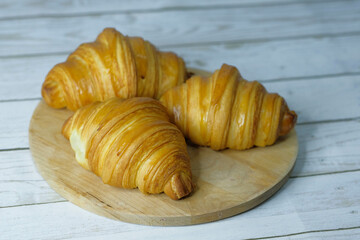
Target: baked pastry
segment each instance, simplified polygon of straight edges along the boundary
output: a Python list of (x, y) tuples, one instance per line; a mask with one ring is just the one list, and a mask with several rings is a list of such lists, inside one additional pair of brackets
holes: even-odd
[(213, 149), (218, 150), (229, 148), (241, 150), (250, 148), (254, 146), (265, 146), (273, 144), (279, 136), (287, 135), (294, 126), (296, 122), (297, 116), (294, 111), (290, 111), (284, 99), (276, 93), (268, 93), (264, 87), (257, 81), (250, 82), (243, 79), (238, 71), (235, 67), (224, 64), (221, 68), (213, 73), (208, 79), (200, 76), (194, 76), (187, 80), (184, 84), (169, 90), (162, 96), (160, 100), (167, 109), (172, 121), (178, 126), (185, 136), (198, 145), (209, 146)]
[(96, 102), (77, 110), (64, 124), (62, 130), (63, 135), (69, 140), (74, 151), (78, 162), (83, 167), (91, 171), (100, 177), (104, 183), (123, 188), (134, 188), (138, 187), (141, 192), (153, 194), (164, 192), (173, 199), (179, 199), (188, 195), (193, 189), (191, 169), (185, 140), (181, 132), (174, 124), (170, 123), (166, 110), (159, 101), (149, 98), (133, 98), (125, 100), (113, 98), (103, 102)]
[(42, 87), (42, 95), (46, 103), (54, 108), (62, 108), (66, 107), (71, 110), (75, 110), (90, 103), (97, 101), (103, 101), (112, 97), (127, 98), (139, 96), (146, 97), (150, 97), (158, 99), (165, 91), (184, 82), (186, 77), (186, 73), (184, 61), (172, 52), (160, 52), (150, 43), (139, 37), (132, 37), (124, 36), (119, 32), (112, 28), (106, 28), (97, 38), (95, 42), (81, 44), (74, 52), (70, 54), (65, 62), (55, 65), (47, 75)]

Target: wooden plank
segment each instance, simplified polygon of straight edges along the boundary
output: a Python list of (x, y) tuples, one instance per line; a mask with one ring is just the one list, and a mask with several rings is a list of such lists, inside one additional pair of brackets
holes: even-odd
[(43, 179), (37, 172), (34, 165), (31, 155), (30, 150), (18, 150), (16, 151), (6, 151), (0, 152), (0, 168), (1, 172), (0, 177), (0, 182), (5, 182), (11, 181), (9, 182), (31, 181), (35, 182), (38, 181), (42, 181)]
[(5, 60), (1, 59), (0, 62), (0, 70), (3, 74), (0, 83), (0, 100), (11, 100), (31, 98), (41, 98), (41, 86), (44, 80), (46, 75), (53, 66), (58, 63), (66, 60), (66, 55), (56, 56), (46, 56), (23, 58), (10, 58)]
[(0, 181), (0, 208), (19, 206), (30, 204), (37, 204), (41, 203), (41, 204), (49, 202), (66, 201), (58, 194), (48, 186), (47, 182), (41, 180), (39, 181), (5, 181), (7, 182)]
[(38, 101), (26, 101), (24, 102), (0, 102), (0, 112), (3, 112), (0, 116), (0, 122), (3, 124), (0, 124), (0, 149), (25, 148), (29, 146), (28, 139), (28, 129), (31, 117), (34, 110), (38, 103)]
[(74, 50), (80, 43), (92, 41), (106, 27), (113, 26), (125, 34), (132, 36), (141, 36), (159, 46), (169, 46), (189, 44), (201, 44), (205, 42), (246, 41), (304, 37), (305, 36), (318, 36), (359, 32), (360, 16), (360, 1), (351, 1), (346, 4), (340, 1), (323, 3), (315, 2), (308, 2), (300, 4), (260, 6), (248, 8), (210, 9), (204, 10), (200, 9), (185, 11), (172, 11), (141, 13), (65, 17), (21, 19), (14, 21), (0, 21), (0, 33), (2, 40), (0, 47), (0, 56), (5, 56), (61, 52)]
[(288, 40), (241, 43), (215, 44), (204, 46), (182, 47), (177, 47), (165, 48), (176, 52), (186, 60), (188, 66), (196, 68), (205, 69), (211, 71), (220, 68), (221, 64), (225, 63), (237, 66), (244, 78), (251, 80), (259, 80), (263, 82), (269, 80), (295, 78), (306, 78), (325, 75), (360, 73), (360, 67), (360, 34), (353, 36), (345, 36)]
[[(175, 51), (186, 60), (188, 66), (212, 71), (218, 68), (225, 62), (237, 66), (244, 77), (250, 80), (259, 80), (263, 82), (276, 79), (289, 78), (308, 78), (313, 76), (351, 74), (360, 72), (360, 48), (358, 43), (360, 42), (360, 36), (347, 36), (342, 37), (315, 39), (300, 39), (294, 40), (262, 42), (242, 44), (232, 44), (212, 45), (200, 47), (190, 47), (162, 48), (165, 50), (171, 50)], [(39, 98), (41, 85), (48, 71), (56, 64), (66, 60), (67, 54), (61, 55), (43, 56), (39, 56), (19, 58), (9, 58), (0, 61), (0, 71), (2, 75), (0, 83), (0, 100), (8, 100), (30, 98)]]
[(56, 1), (52, 2), (41, 0), (3, 0), (1, 3), (0, 13), (1, 19), (6, 18), (6, 19), (10, 18), (39, 17), (52, 15), (56, 16), (63, 15), (102, 14), (118, 12), (149, 11), (164, 11), (174, 9), (200, 8), (223, 7), (235, 7), (241, 6), (246, 7), (248, 6), (259, 5), (299, 3), (301, 1), (275, 0), (218, 0), (196, 1), (189, 0), (177, 1), (170, 1), (158, 0), (149, 2), (145, 0), (127, 1), (109, 0), (101, 3), (98, 1), (93, 0), (77, 1)]
[[(117, 222), (93, 215), (67, 202), (0, 209), (0, 216), (6, 216), (6, 221), (1, 221), (2, 237), (6, 239), (17, 239), (26, 234), (27, 238), (46, 239), (91, 237), (95, 239), (111, 239), (115, 238), (130, 239), (138, 239), (145, 235), (151, 239), (161, 239), (165, 237), (169, 239), (181, 239), (198, 238), (209, 233), (210, 228), (213, 233), (207, 239), (216, 239), (220, 237), (228, 239), (234, 236), (241, 238), (253, 238), (283, 235), (311, 231), (319, 231), (329, 229), (358, 227), (360, 220), (360, 193), (357, 189), (360, 175), (356, 173), (347, 173), (291, 179), (276, 195), (257, 208), (237, 216), (213, 223), (183, 227), (149, 227)], [(41, 224), (33, 219), (41, 219)], [(260, 232), (258, 226), (262, 226)]]
[(298, 115), (298, 122), (300, 123), (318, 121), (325, 121), (360, 117), (360, 100), (359, 95), (360, 85), (359, 76), (345, 76), (343, 77), (334, 77), (315, 79), (311, 79), (299, 81), (277, 82), (270, 82), (264, 84), (269, 92), (276, 92), (285, 98), (290, 108), (295, 110)]
[(35, 204), (59, 201), (66, 201), (61, 196), (51, 189), (45, 180), (37, 173), (29, 150), (21, 150), (19, 151), (0, 152), (0, 208), (17, 206), (22, 205)]
[[(360, 134), (360, 121), (345, 121), (343, 122), (326, 123), (318, 124), (300, 125), (296, 127), (297, 132), (299, 139), (299, 155), (295, 167), (291, 176), (294, 177), (318, 174), (348, 171), (352, 171), (360, 168), (360, 153), (359, 149), (360, 141), (358, 137)], [(0, 188), (4, 192), (10, 193), (14, 196), (23, 196), (16, 201), (8, 199), (2, 194), (3, 204), (9, 206), (23, 204), (31, 204), (48, 202), (49, 198), (58, 201), (62, 198), (52, 191), (35, 169), (29, 150), (0, 152)], [(29, 183), (34, 184), (33, 188), (38, 189), (34, 193), (26, 187)], [(14, 188), (13, 184), (8, 184), (8, 181), (19, 183), (18, 187)]]
[(294, 169), (292, 175), (293, 177), (334, 172), (338, 172), (356, 170), (360, 169), (360, 147), (360, 120), (355, 120), (353, 121), (348, 121), (329, 123), (316, 124), (300, 125), (296, 127), (299, 140), (299, 155)]

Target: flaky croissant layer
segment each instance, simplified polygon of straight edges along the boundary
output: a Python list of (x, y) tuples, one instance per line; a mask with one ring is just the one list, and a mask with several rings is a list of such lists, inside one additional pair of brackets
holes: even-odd
[(172, 52), (160, 52), (150, 43), (139, 37), (132, 37), (124, 36), (119, 32), (112, 28), (106, 28), (97, 38), (95, 42), (81, 44), (74, 52), (70, 54), (66, 61), (58, 64), (52, 68), (46, 77), (42, 87), (42, 95), (46, 103), (52, 107), (57, 108), (62, 108), (66, 107), (71, 110), (75, 110), (90, 103), (97, 101), (103, 101), (112, 97), (129, 98), (138, 96), (145, 97), (150, 97), (158, 99), (165, 91), (184, 82), (186, 75), (185, 65), (183, 60)]
[(273, 144), (279, 136), (285, 135), (292, 130), (296, 122), (297, 116), (294, 111), (290, 111), (284, 99), (277, 94), (267, 92), (265, 88), (257, 81), (250, 82), (243, 79), (238, 71), (235, 67), (224, 64), (221, 68), (213, 73), (208, 79), (200, 76), (194, 76), (181, 85), (169, 90), (162, 96), (160, 100), (167, 109), (172, 121), (180, 128), (184, 135), (194, 143), (205, 146), (209, 146), (215, 150), (219, 150), (229, 148), (241, 150), (250, 148), (254, 146), (265, 146)]
[(193, 188), (190, 162), (184, 138), (179, 129), (171, 123), (165, 109), (158, 100), (147, 98), (135, 98), (124, 100), (113, 98), (103, 102), (92, 103), (78, 110), (64, 124), (62, 131), (63, 135), (69, 140), (80, 165), (100, 176), (104, 183), (123, 188), (137, 188), (144, 193), (159, 193), (164, 192), (173, 199), (179, 199), (189, 194)]

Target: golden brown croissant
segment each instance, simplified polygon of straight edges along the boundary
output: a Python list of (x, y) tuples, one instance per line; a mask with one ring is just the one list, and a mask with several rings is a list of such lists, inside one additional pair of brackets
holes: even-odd
[(112, 97), (129, 98), (137, 96), (159, 98), (167, 90), (184, 82), (186, 77), (186, 73), (184, 61), (172, 52), (160, 52), (150, 43), (138, 37), (132, 37), (124, 36), (113, 28), (106, 28), (97, 38), (95, 42), (82, 44), (72, 53), (69, 56), (66, 61), (53, 67), (47, 75), (42, 87), (42, 95), (46, 103), (52, 107), (57, 108), (61, 108), (66, 107), (72, 110), (75, 110), (90, 103), (97, 101), (103, 101)]
[(179, 199), (189, 194), (193, 188), (189, 157), (187, 151), (185, 140), (181, 132), (174, 124), (170, 123), (166, 110), (159, 101), (146, 97), (141, 98), (133, 98), (125, 100), (113, 98), (101, 103), (97, 102), (86, 106), (76, 111), (74, 115), (65, 122), (62, 131), (63, 135), (70, 140), (71, 145), (76, 154), (76, 158), (80, 165), (86, 169), (90, 170), (100, 177), (104, 183), (123, 188), (137, 188), (144, 193), (159, 193), (164, 192), (173, 199)]
[(221, 69), (216, 71), (208, 78), (204, 78), (200, 76), (194, 76), (188, 80), (182, 85), (169, 90), (161, 97), (160, 101), (165, 105), (172, 120), (180, 129), (186, 137), (190, 139), (194, 143), (205, 146), (209, 146), (213, 149), (218, 150), (229, 148), (241, 150), (250, 148), (254, 146), (264, 146), (273, 144), (279, 136), (286, 135), (294, 126), (296, 122), (297, 116), (294, 111), (290, 111), (284, 99), (277, 94), (268, 93), (264, 87), (257, 81), (251, 82), (244, 80), (241, 76), (239, 72), (235, 67), (224, 64)]

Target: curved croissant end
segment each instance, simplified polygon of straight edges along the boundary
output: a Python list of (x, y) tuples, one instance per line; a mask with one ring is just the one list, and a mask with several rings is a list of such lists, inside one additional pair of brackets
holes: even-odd
[(100, 177), (104, 183), (123, 188), (139, 188), (140, 192), (152, 194), (164, 192), (171, 198), (176, 200), (189, 195), (193, 189), (190, 161), (184, 137), (178, 128), (170, 122), (166, 110), (159, 101), (148, 98), (133, 98), (125, 100), (113, 98), (101, 103), (92, 103), (76, 111), (63, 125), (62, 133), (70, 142), (71, 146), (75, 152), (76, 159), (81, 166), (91, 171)]
[(294, 128), (297, 121), (297, 115), (294, 111), (290, 111), (288, 108), (285, 112), (285, 113), (281, 122), (280, 130), (279, 135), (280, 136), (282, 136), (286, 135)]
[(220, 69), (214, 72), (212, 76), (206, 78), (199, 76), (194, 76), (187, 80), (184, 84), (169, 90), (162, 96), (160, 100), (167, 109), (172, 121), (178, 126), (185, 136), (195, 143), (204, 146), (209, 146), (215, 150), (219, 150), (229, 148), (241, 150), (250, 148), (254, 146), (265, 146), (273, 144), (279, 136), (285, 135), (293, 129), (296, 122), (297, 116), (294, 111), (290, 111), (284, 99), (277, 94), (268, 93), (264, 87), (257, 81), (251, 82), (244, 80), (241, 76), (239, 72), (235, 67), (224, 64)]
[(175, 173), (165, 185), (164, 190), (165, 194), (167, 195), (174, 200), (182, 198), (190, 194), (194, 187), (194, 186), (191, 180), (190, 176), (183, 173)]
[(186, 77), (186, 71), (184, 61), (174, 53), (158, 51), (152, 44), (139, 37), (129, 37), (124, 35), (112, 28), (106, 28), (97, 38), (94, 42), (81, 44), (74, 52), (70, 54), (66, 61), (58, 64), (53, 67), (46, 77), (42, 89), (42, 95), (46, 103), (52, 107), (57, 108), (67, 107), (71, 110), (75, 110), (90, 103), (97, 101), (103, 101), (112, 97), (129, 98), (138, 96), (158, 98), (167, 90), (184, 82)]
[(54, 108), (62, 108), (66, 107), (66, 103), (64, 97), (62, 86), (55, 77), (56, 73), (52, 73), (52, 74), (49, 73), (50, 76), (48, 76), (43, 84), (42, 88), (41, 93), (46, 103), (50, 106)]

